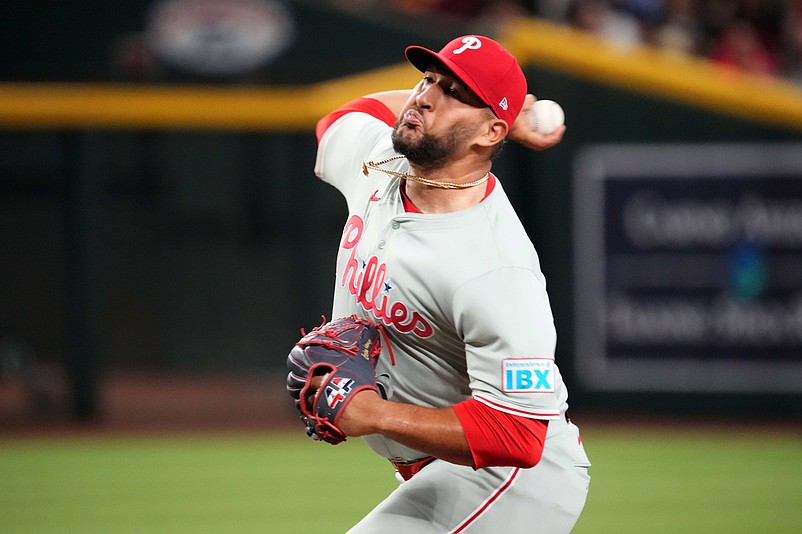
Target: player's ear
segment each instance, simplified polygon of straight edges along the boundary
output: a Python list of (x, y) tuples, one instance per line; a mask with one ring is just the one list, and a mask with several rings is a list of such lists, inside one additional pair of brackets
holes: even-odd
[(485, 146), (492, 146), (502, 141), (506, 136), (509, 130), (509, 128), (506, 122), (493, 116), (493, 118), (486, 121), (484, 130), (482, 134), (482, 140), (481, 144)]

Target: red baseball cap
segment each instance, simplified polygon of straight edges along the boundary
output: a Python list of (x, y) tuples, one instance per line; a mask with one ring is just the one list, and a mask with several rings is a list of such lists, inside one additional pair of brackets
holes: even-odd
[(444, 65), (449, 69), (484, 102), (492, 109), (496, 116), (511, 126), (522, 108), (527, 90), (526, 79), (516, 59), (497, 42), (487, 37), (476, 35), (466, 35), (455, 39), (450, 42), (437, 53), (421, 46), (410, 46), (406, 48), (405, 54), (409, 62), (419, 70), (423, 72), (433, 64), (433, 60)]

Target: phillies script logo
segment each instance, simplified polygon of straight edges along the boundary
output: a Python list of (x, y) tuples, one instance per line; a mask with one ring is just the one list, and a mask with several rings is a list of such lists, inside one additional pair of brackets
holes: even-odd
[(352, 215), (346, 223), (340, 248), (351, 253), (342, 275), (341, 283), (357, 300), (366, 311), (370, 311), (386, 325), (391, 325), (400, 332), (405, 333), (411, 332), (420, 337), (430, 337), (433, 333), (433, 327), (416, 311), (410, 311), (404, 302), (390, 302), (388, 294), (387, 267), (385, 263), (380, 263), (375, 254), (362, 263), (356, 256), (356, 248), (363, 234), (364, 222), (360, 216)]
[(326, 399), (329, 407), (333, 409), (345, 399), (347, 395), (351, 392), (354, 381), (353, 380), (340, 377), (335, 377), (326, 388)]

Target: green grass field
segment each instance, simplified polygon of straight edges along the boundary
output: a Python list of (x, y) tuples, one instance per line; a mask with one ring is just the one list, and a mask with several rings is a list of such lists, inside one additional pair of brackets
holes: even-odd
[[(343, 533), (397, 485), (390, 467), (356, 439), (335, 447), (309, 441), (299, 434), (252, 434), (172, 436), (95, 436), (0, 439), (0, 533), (279, 533)], [(716, 431), (706, 435), (697, 430), (608, 430), (592, 427), (583, 429), (583, 437), (593, 465), (590, 497), (574, 533), (796, 533), (802, 531), (802, 437), (791, 432), (766, 434)]]

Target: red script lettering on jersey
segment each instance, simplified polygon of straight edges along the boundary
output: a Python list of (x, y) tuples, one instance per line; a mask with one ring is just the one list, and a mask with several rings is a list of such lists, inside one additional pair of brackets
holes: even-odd
[(385, 288), (387, 266), (374, 255), (362, 262), (356, 257), (356, 249), (363, 235), (364, 225), (363, 218), (353, 214), (348, 220), (344, 230), (340, 249), (351, 252), (342, 276), (341, 285), (347, 288), (350, 293), (356, 297), (358, 302), (366, 311), (370, 311), (387, 326), (391, 325), (400, 332), (405, 333), (411, 332), (420, 337), (430, 337), (433, 333), (433, 327), (416, 311), (410, 311), (405, 303), (398, 301), (391, 303)]

